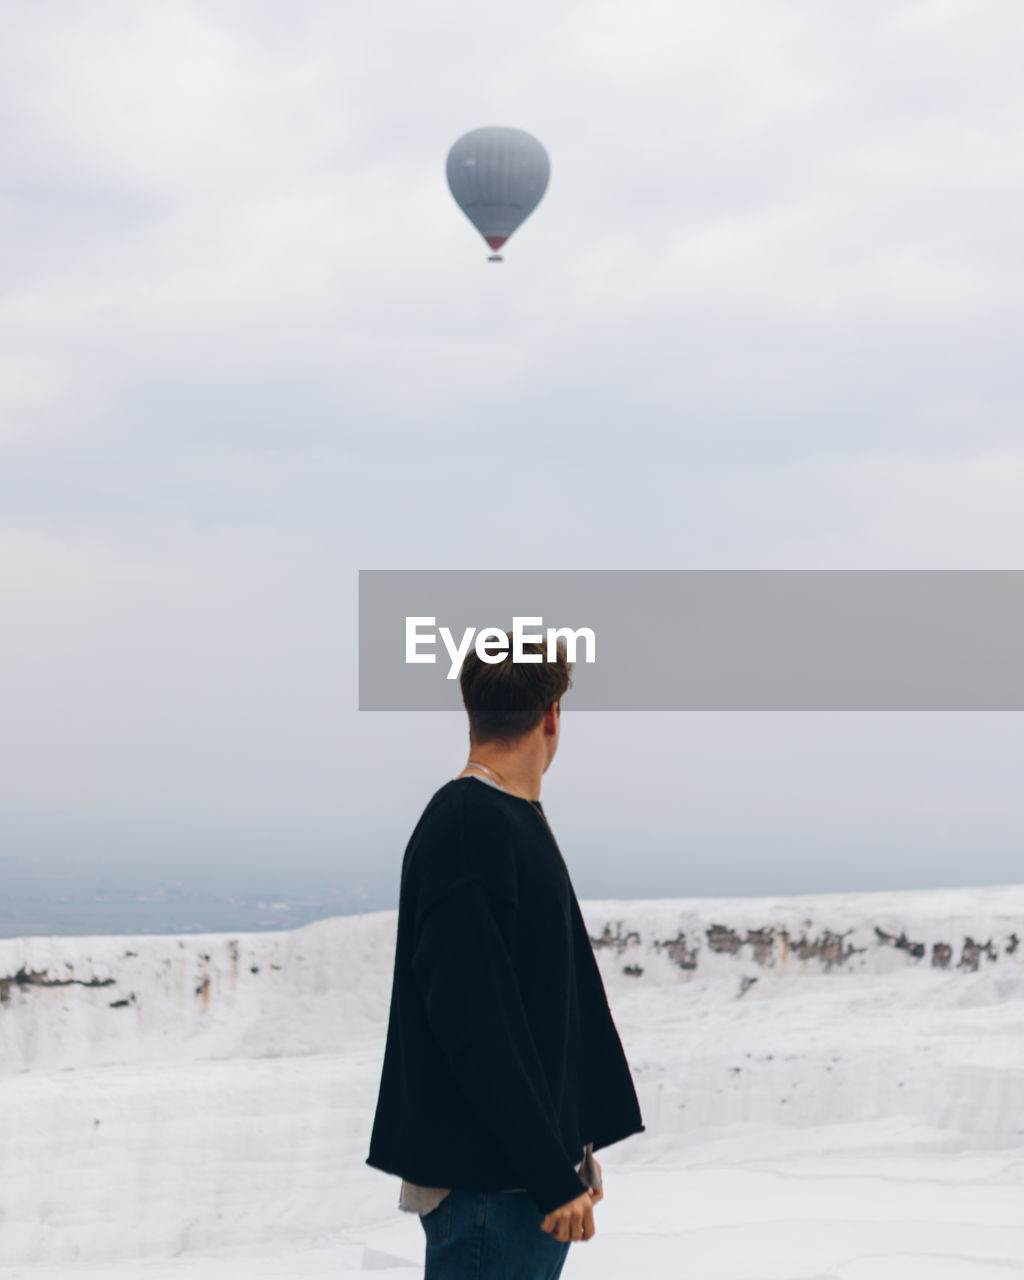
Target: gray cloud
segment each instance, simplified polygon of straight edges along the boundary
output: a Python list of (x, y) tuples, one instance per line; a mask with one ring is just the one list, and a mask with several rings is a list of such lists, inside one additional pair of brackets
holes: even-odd
[[(68, 848), (59, 814), (79, 814), (88, 858), (136, 844), (112, 833), (175, 823), (240, 865), (253, 844), (314, 860), (338, 856), (357, 876), (399, 845), (426, 792), (459, 765), (463, 727), (434, 718), (358, 716), (354, 710), (355, 571), (361, 567), (1021, 567), (1020, 360), (1024, 102), (1014, 48), (1015, 8), (999, 2), (603, 4), (442, 5), (62, 4), (8, 6), (0, 65), (0, 698), (3, 704), (1, 834), (42, 851)], [(1006, 759), (1019, 759), (1016, 720), (909, 719), (581, 719), (547, 785), (585, 882), (610, 892), (742, 892), (1010, 878), (1009, 854), (1023, 813)], [(550, 193), (495, 269), (443, 184), (444, 153), (461, 131), (492, 122), (535, 131), (553, 158)], [(620, 730), (646, 746), (642, 775), (624, 777)], [(643, 846), (619, 857), (641, 812)]]

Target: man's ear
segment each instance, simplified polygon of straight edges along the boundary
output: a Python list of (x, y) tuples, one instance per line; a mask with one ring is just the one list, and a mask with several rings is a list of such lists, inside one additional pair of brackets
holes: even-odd
[(553, 735), (557, 728), (560, 715), (560, 706), (558, 702), (554, 702), (546, 711), (545, 714), (544, 723), (545, 733)]

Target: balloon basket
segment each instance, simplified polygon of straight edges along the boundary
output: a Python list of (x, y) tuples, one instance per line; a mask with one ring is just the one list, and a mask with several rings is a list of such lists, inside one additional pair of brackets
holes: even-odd
[(487, 261), (490, 262), (503, 262), (503, 257), (498, 254), (493, 254), (488, 256)]

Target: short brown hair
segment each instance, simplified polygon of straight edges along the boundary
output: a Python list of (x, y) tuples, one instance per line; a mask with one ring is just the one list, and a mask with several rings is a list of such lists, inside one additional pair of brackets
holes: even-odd
[(541, 654), (541, 662), (519, 663), (512, 661), (512, 638), (506, 634), (508, 646), (499, 662), (485, 663), (472, 648), (464, 660), (460, 675), (462, 697), (468, 715), (471, 741), (480, 744), (494, 740), (512, 742), (527, 734), (539, 724), (549, 707), (558, 702), (571, 684), (572, 664), (567, 659), (564, 641), (558, 639), (555, 659), (547, 659), (545, 644), (535, 641), (523, 642), (523, 652)]

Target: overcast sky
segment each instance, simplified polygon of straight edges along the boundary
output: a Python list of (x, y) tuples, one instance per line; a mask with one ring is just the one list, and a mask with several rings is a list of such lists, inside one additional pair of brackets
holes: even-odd
[[(460, 716), (357, 713), (354, 635), (358, 568), (1024, 568), (1024, 325), (1024, 97), (1019, 64), (1022, 12), (1013, 0), (722, 0), (718, 3), (307, 3), (0, 2), (0, 847), (25, 859), (234, 879), (262, 866), (342, 878), (391, 906), (404, 842), (427, 797), (464, 762), (466, 733)], [(1022, 878), (1024, 715), (573, 715), (568, 695), (561, 752), (545, 781), (544, 800), (581, 896), (741, 894), (1014, 882)], [(549, 191), (497, 266), (446, 190), (444, 156), (461, 132), (485, 124), (517, 125), (540, 137), (552, 159)]]

